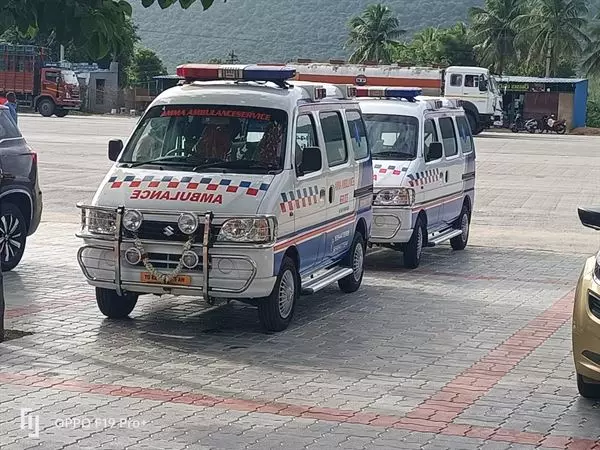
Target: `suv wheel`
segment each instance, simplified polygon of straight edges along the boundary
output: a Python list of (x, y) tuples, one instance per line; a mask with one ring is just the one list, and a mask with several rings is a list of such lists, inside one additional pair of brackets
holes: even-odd
[(21, 260), (24, 252), (27, 234), (27, 229), (25, 219), (22, 213), (18, 207), (11, 203), (3, 202), (0, 209), (0, 264), (2, 271), (9, 271), (15, 268)]
[(124, 292), (120, 297), (116, 291), (102, 288), (96, 288), (96, 298), (98, 307), (105, 316), (111, 319), (123, 319), (128, 317), (135, 307), (138, 299), (138, 294), (128, 292)]

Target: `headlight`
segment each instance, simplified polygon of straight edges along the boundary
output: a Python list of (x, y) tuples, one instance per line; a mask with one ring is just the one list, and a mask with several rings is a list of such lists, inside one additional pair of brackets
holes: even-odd
[(400, 188), (396, 189), (384, 189), (379, 192), (376, 196), (374, 200), (373, 204), (377, 206), (410, 206), (414, 204), (415, 196), (414, 190), (409, 188)]
[(196, 231), (198, 227), (198, 220), (196, 215), (189, 213), (182, 213), (178, 220), (178, 226), (181, 231), (185, 234), (190, 235)]
[(123, 227), (127, 230), (131, 232), (136, 232), (140, 228), (143, 221), (143, 214), (136, 210), (127, 210), (123, 216)]
[(82, 209), (82, 231), (86, 233), (108, 235), (112, 235), (116, 233), (116, 211), (107, 211), (92, 209)]
[(600, 251), (599, 251), (596, 256), (596, 261), (594, 269), (594, 275), (596, 279), (597, 282), (600, 283)]
[(276, 233), (276, 221), (272, 218), (251, 218), (247, 219), (229, 219), (222, 226), (217, 239), (219, 241), (226, 241), (242, 243), (268, 243), (274, 241)]

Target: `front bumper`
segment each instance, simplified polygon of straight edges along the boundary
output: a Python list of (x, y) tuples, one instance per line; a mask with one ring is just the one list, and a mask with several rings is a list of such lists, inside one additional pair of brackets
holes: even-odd
[(57, 106), (61, 108), (61, 109), (70, 110), (80, 110), (81, 106), (81, 101), (79, 100), (59, 99), (61, 100), (57, 100)]
[(587, 378), (600, 382), (600, 285), (593, 275), (596, 257), (592, 257), (587, 260), (577, 285), (573, 314), (572, 333), (573, 355), (577, 373)]
[(371, 231), (370, 242), (378, 244), (383, 244), (406, 243), (410, 240), (413, 232), (412, 225), (412, 210), (408, 207), (373, 206), (373, 219)]
[[(236, 245), (215, 243), (210, 231), (214, 228), (212, 214), (205, 215), (204, 232), (200, 242), (193, 244), (190, 249), (198, 255), (200, 264), (192, 269), (183, 269), (177, 273), (177, 280), (185, 279), (185, 285), (157, 281), (149, 282), (144, 279), (150, 272), (143, 262), (133, 265), (126, 260), (125, 253), (132, 247), (136, 247), (136, 239), (125, 237), (120, 226), (124, 209), (118, 208), (117, 213), (116, 231), (115, 236), (77, 235), (85, 241), (77, 255), (79, 264), (89, 284), (98, 287), (115, 290), (119, 292), (127, 291), (142, 294), (164, 294), (201, 296), (208, 300), (212, 298), (259, 298), (268, 296), (272, 291), (276, 278), (273, 274), (273, 245)], [(137, 239), (137, 245), (142, 245), (145, 253), (149, 255), (149, 261), (163, 274), (172, 273), (182, 255), (185, 243), (178, 241)]]

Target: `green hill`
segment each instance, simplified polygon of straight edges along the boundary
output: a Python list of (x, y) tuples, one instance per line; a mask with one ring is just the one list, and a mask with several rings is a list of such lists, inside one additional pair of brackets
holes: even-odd
[[(134, 2), (134, 20), (138, 26), (143, 45), (156, 51), (171, 70), (178, 64), (188, 61), (206, 61), (212, 58), (225, 58), (232, 49), (242, 62), (283, 62), (300, 58), (323, 59), (348, 57), (348, 53), (343, 47), (347, 37), (347, 23), (350, 18), (364, 10), (374, 0), (229, 0), (225, 3), (220, 0), (216, 0), (214, 6), (207, 11), (202, 11), (199, 1), (187, 10), (183, 10), (177, 5), (163, 11), (156, 4), (146, 10), (138, 2)], [(469, 7), (482, 4), (483, 0), (420, 0), (416, 2), (408, 0), (390, 0), (381, 2), (390, 6), (399, 18), (403, 27), (410, 33), (428, 26), (448, 26), (466, 18)]]

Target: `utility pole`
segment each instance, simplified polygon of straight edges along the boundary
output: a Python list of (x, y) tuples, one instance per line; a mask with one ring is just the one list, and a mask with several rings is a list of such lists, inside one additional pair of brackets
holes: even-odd
[(229, 59), (227, 60), (228, 64), (235, 64), (239, 62), (239, 58), (238, 57), (235, 53), (233, 49), (232, 49), (228, 56)]

